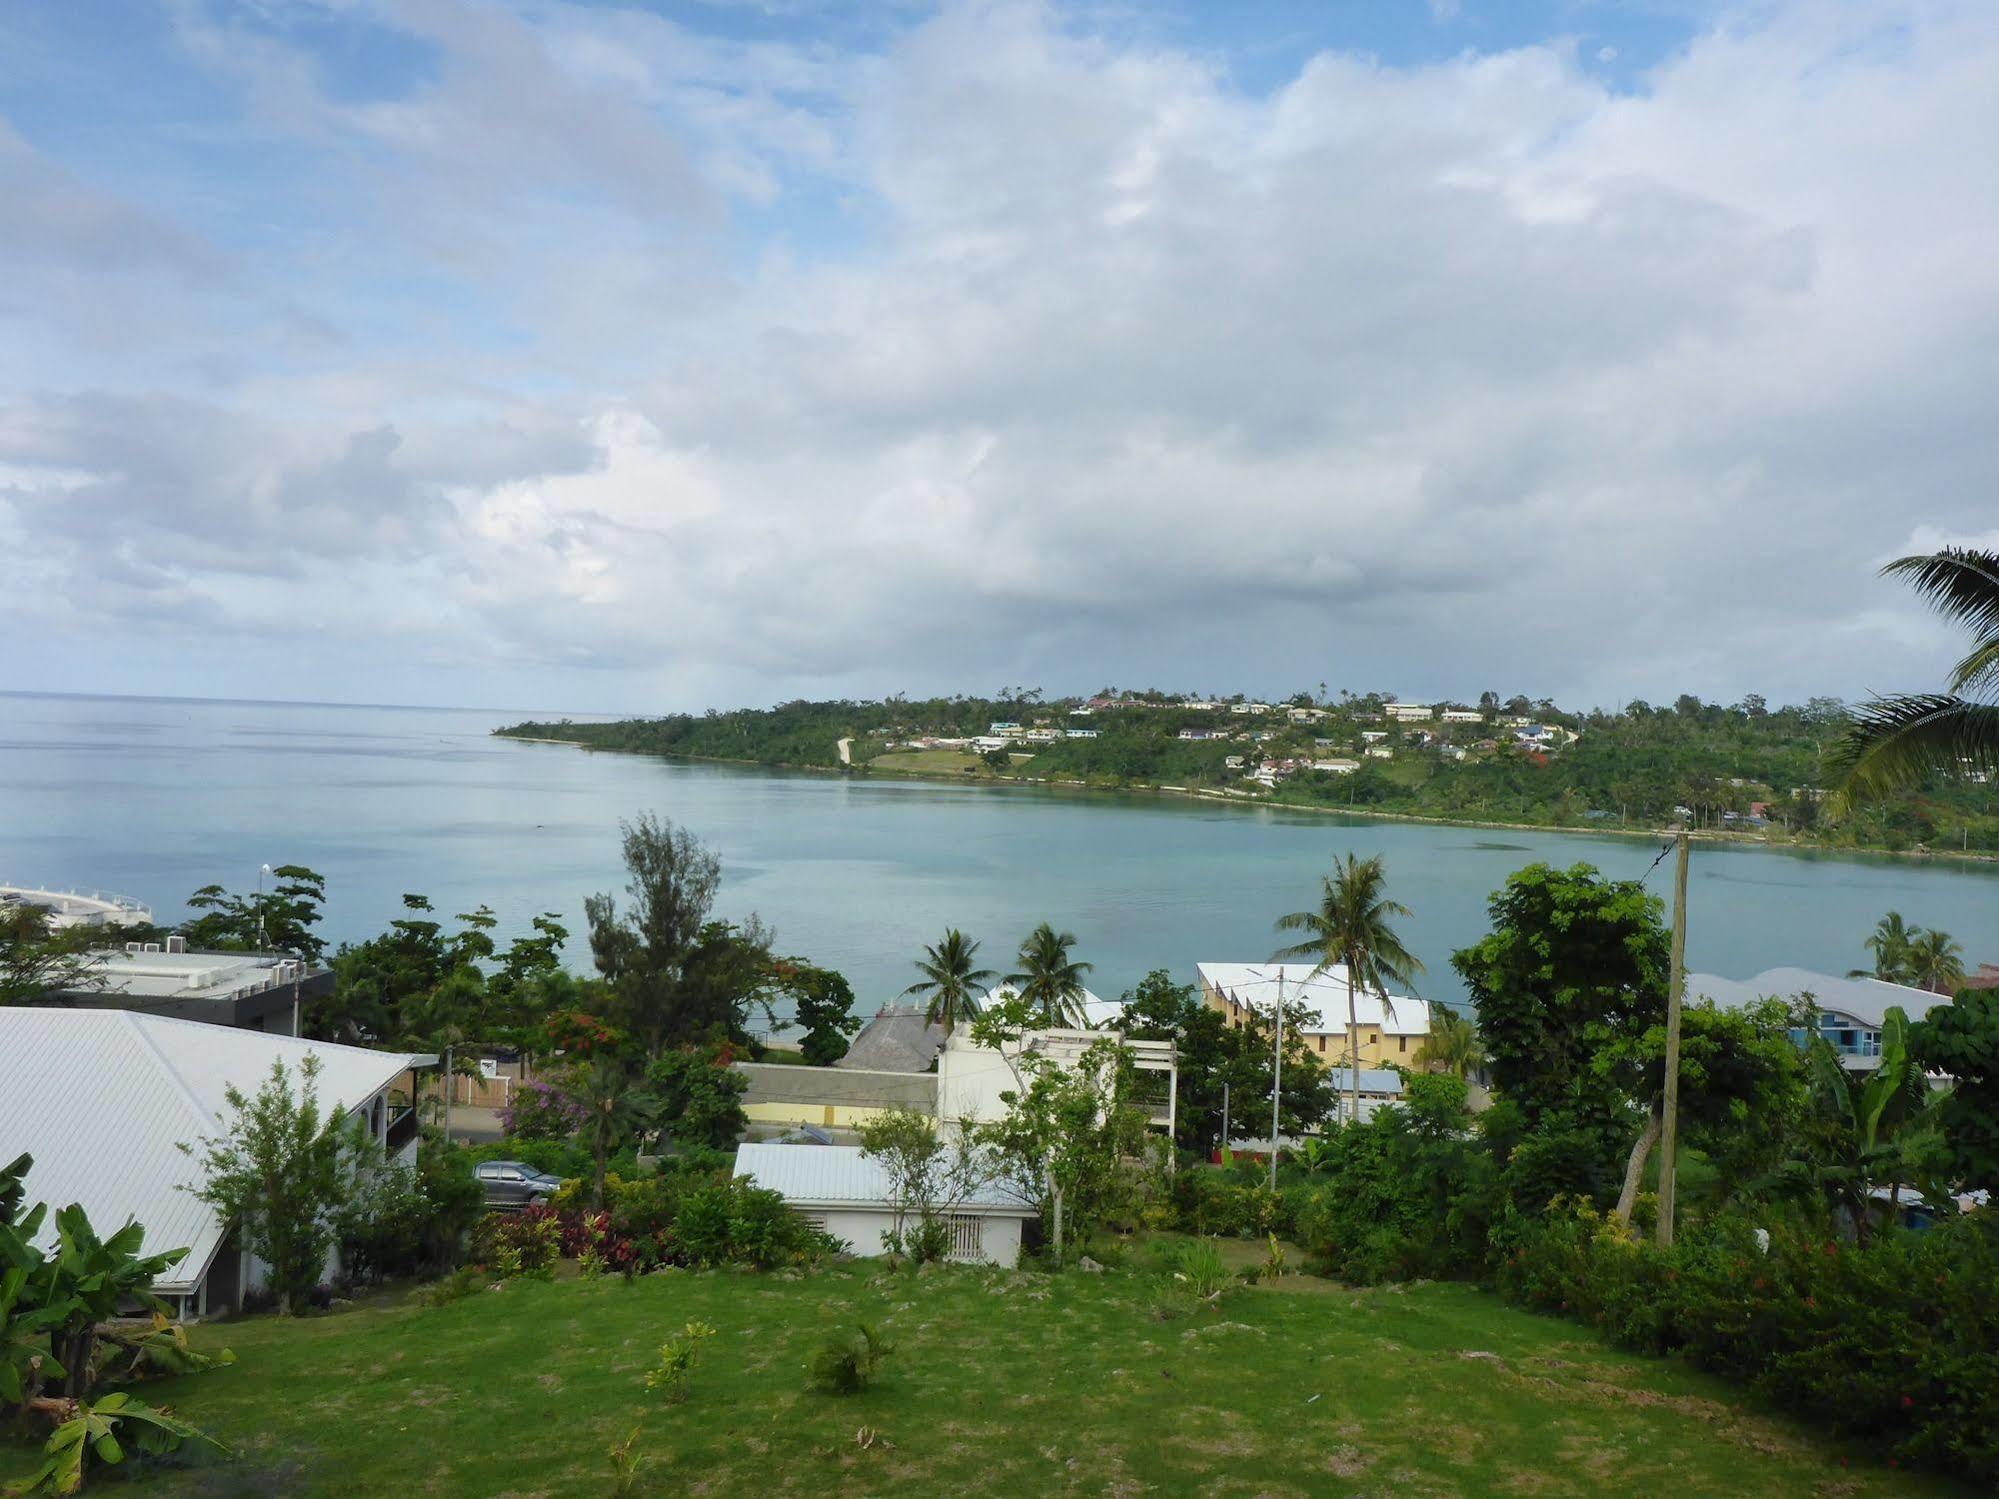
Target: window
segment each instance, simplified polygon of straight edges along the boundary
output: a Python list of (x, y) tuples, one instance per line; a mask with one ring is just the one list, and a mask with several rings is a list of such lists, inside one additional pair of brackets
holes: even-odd
[(1398, 1037), (1398, 1051), (1406, 1053), (1408, 1049), (1408, 1037), (1406, 1035)]
[(1317, 1037), (1318, 1047), (1318, 1051), (1323, 1055), (1326, 1050), (1326, 1036), (1322, 1034)]
[(974, 1215), (952, 1214), (948, 1220), (952, 1242), (951, 1257), (960, 1260), (983, 1260), (982, 1233), (983, 1219)]

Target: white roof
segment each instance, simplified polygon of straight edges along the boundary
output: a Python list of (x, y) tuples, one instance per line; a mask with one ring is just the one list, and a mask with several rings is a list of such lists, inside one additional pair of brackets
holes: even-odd
[(110, 1234), (132, 1219), (142, 1223), (148, 1252), (186, 1247), (190, 1254), (157, 1284), (166, 1292), (191, 1289), (205, 1273), (225, 1234), (213, 1210), (180, 1187), (199, 1187), (202, 1169), (177, 1146), (220, 1133), (229, 1085), (252, 1093), (280, 1058), (294, 1074), (308, 1054), (321, 1059), (318, 1096), (324, 1106), (362, 1107), (407, 1068), (435, 1062), (432, 1056), (374, 1051), (121, 1010), (14, 1007), (0, 1010), (0, 1155), (28, 1151), (35, 1159), (25, 1184), (28, 1203), (47, 1201), (52, 1209), (37, 1242), (54, 1243), (54, 1209), (79, 1202), (100, 1234)]
[[(1198, 963), (1196, 972), (1203, 986), (1237, 1002), (1267, 1009), (1276, 1000), (1278, 975), (1282, 974), (1285, 1002), (1309, 1005), (1318, 1015), (1312, 1032), (1345, 1035), (1348, 1012), (1348, 986), (1346, 966), (1337, 964), (1322, 968), (1313, 963)], [(1382, 996), (1363, 990), (1354, 997), (1355, 1018), (1361, 1026), (1378, 1026), (1388, 1035), (1428, 1036), (1430, 1028), (1428, 1003), (1419, 999), (1389, 995), (1384, 1003)]]
[[(1122, 1013), (1122, 1001), (1102, 999), (1086, 988), (1082, 990), (1081, 1001), (1085, 1026), (1090, 1029), (1102, 1029)], [(1012, 998), (1016, 988), (1010, 984), (1002, 984), (986, 991), (979, 1001), (979, 1006), (982, 1011)]]
[[(819, 1208), (887, 1208), (891, 1196), (887, 1172), (859, 1147), (754, 1143), (738, 1147), (734, 1175), (753, 1178), (757, 1185), (780, 1193), (789, 1204)], [(1028, 1216), (1038, 1209), (1004, 1184), (994, 1183), (978, 1190), (953, 1208), (979, 1208), (1008, 1215)]]
[(1767, 997), (1789, 998), (1810, 991), (1821, 1010), (1847, 1016), (1876, 1030), (1884, 1023), (1887, 1008), (1901, 1006), (1911, 1021), (1922, 1018), (1931, 1008), (1951, 1002), (1948, 996), (1870, 978), (1847, 978), (1789, 966), (1768, 969), (1747, 980), (1732, 980), (1704, 973), (1688, 973), (1686, 995), (1690, 1000), (1711, 999), (1721, 1008), (1744, 1009)]
[(122, 951), (113, 949), (91, 959), (90, 978), (74, 987), (153, 999), (230, 998), (290, 983), (293, 973), (305, 976), (304, 966), (280, 954), (201, 952)]

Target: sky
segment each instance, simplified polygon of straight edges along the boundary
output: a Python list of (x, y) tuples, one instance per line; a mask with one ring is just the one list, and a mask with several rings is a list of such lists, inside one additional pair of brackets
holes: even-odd
[(1470, 699), (1486, 688), (1582, 705), (1761, 692), (1774, 702), (1940, 685), (1959, 644), (1877, 568), (1904, 552), (1999, 541), (1999, 7), (1988, 0), (1179, 0), (1175, 3), (853, 0), (14, 0), (0, 8), (0, 593), (9, 627), (0, 688), (655, 712), (815, 697), (1140, 687), (1261, 694), (1339, 688)]

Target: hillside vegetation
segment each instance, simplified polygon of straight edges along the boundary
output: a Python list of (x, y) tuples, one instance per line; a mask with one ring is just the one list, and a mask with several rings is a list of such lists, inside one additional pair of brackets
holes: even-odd
[[(853, 773), (937, 774), (1122, 788), (1165, 786), (1219, 792), (1277, 804), (1552, 827), (1651, 829), (1675, 824), (1829, 847), (1999, 852), (1999, 789), (1974, 777), (1936, 777), (1832, 823), (1820, 813), (1821, 756), (1847, 721), (1847, 708), (1833, 699), (1771, 709), (1756, 697), (1729, 707), (1684, 696), (1668, 707), (1636, 702), (1614, 712), (1571, 713), (1546, 700), (1481, 698), (1478, 722), (1430, 722), (1398, 722), (1380, 695), (1319, 700), (1306, 693), (1256, 712), (1238, 698), (1193, 708), (1178, 696), (1156, 693), (1047, 701), (1032, 693), (996, 698), (815, 702), (604, 723), (525, 722), (498, 731), (512, 737), (576, 742), (593, 748), (821, 769), (841, 769), (837, 744), (849, 737)], [(1002, 723), (1020, 725), (1003, 755), (936, 745), (932, 740), (972, 740)]]

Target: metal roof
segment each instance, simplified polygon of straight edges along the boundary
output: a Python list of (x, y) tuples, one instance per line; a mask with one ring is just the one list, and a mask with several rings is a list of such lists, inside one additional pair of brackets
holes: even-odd
[[(833, 1208), (887, 1208), (891, 1196), (887, 1172), (857, 1146), (838, 1146), (756, 1143), (738, 1147), (734, 1175), (753, 1178), (757, 1185), (780, 1193), (788, 1202), (798, 1206)], [(953, 1206), (953, 1210), (972, 1207), (1025, 1217), (1038, 1209), (1004, 1184), (992, 1183)]]
[[(1077, 1001), (1081, 1008), (1084, 1027), (1093, 1030), (1106, 1028), (1121, 1016), (1123, 1009), (1122, 1001), (1102, 999), (1087, 988), (1082, 988)], [(1011, 1000), (1016, 992), (1014, 985), (1004, 983), (987, 991), (978, 1003), (983, 1010)]]
[(203, 1181), (200, 1165), (177, 1147), (221, 1132), (229, 1086), (251, 1093), (266, 1079), (274, 1060), (282, 1060), (293, 1075), (308, 1054), (321, 1059), (318, 1095), (324, 1106), (362, 1107), (405, 1070), (436, 1061), (429, 1055), (380, 1052), (116, 1009), (0, 1008), (0, 1156), (27, 1150), (35, 1159), (25, 1184), (28, 1202), (48, 1201), (52, 1210), (37, 1243), (54, 1243), (53, 1209), (81, 1203), (98, 1232), (108, 1235), (134, 1219), (143, 1225), (149, 1252), (186, 1247), (190, 1253), (157, 1284), (166, 1293), (190, 1289), (200, 1281), (224, 1237), (225, 1225), (189, 1191)]
[(1706, 998), (1726, 1009), (1745, 1009), (1768, 997), (1790, 998), (1810, 991), (1821, 1011), (1847, 1016), (1869, 1028), (1878, 1029), (1884, 1022), (1887, 1008), (1899, 1005), (1911, 1020), (1921, 1019), (1933, 1007), (1951, 1003), (1950, 996), (1870, 978), (1847, 978), (1789, 966), (1768, 969), (1747, 980), (1732, 980), (1709, 974), (1688, 973), (1685, 994), (1691, 1000)]
[[(1309, 963), (1198, 963), (1196, 972), (1203, 985), (1239, 1002), (1268, 1009), (1276, 999), (1278, 975), (1282, 975), (1285, 1001), (1312, 1007), (1318, 1018), (1312, 1033), (1345, 1035), (1348, 1011), (1348, 973), (1343, 963), (1322, 967)], [(1384, 1004), (1382, 996), (1361, 990), (1354, 1000), (1355, 1017), (1362, 1026), (1378, 1025), (1388, 1035), (1428, 1036), (1430, 1028), (1428, 1003), (1419, 999), (1390, 995)]]
[[(1401, 1075), (1393, 1070), (1361, 1068), (1359, 1082), (1361, 1094), (1378, 1094), (1400, 1097), (1403, 1091), (1403, 1080)], [(1341, 1067), (1329, 1068), (1330, 1083), (1338, 1093), (1345, 1094), (1349, 1092), (1352, 1085), (1348, 1069)]]

